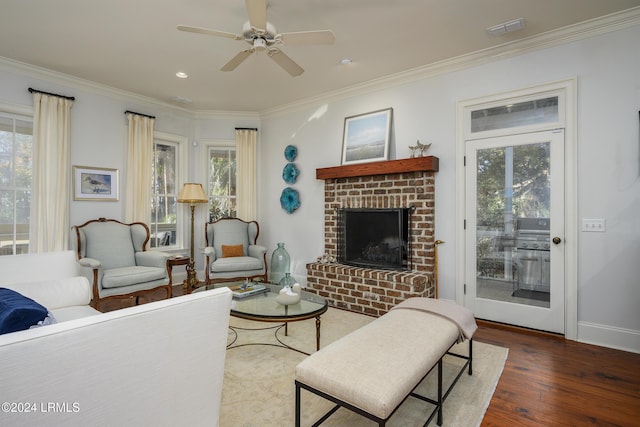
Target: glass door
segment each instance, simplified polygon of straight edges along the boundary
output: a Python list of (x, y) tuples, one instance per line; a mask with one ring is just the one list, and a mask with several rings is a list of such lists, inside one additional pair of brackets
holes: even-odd
[(564, 333), (564, 134), (562, 130), (555, 130), (474, 140), (466, 143), (466, 182), (467, 190), (466, 238), (467, 258), (465, 287), (468, 304), (478, 318), (559, 333)]

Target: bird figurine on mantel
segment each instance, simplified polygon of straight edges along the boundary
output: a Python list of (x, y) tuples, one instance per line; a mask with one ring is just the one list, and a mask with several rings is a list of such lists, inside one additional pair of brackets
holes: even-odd
[(427, 144), (421, 144), (419, 140), (417, 140), (417, 144), (414, 146), (410, 146), (407, 148), (411, 149), (411, 158), (419, 157), (423, 157), (425, 152), (427, 151), (432, 144), (431, 143)]

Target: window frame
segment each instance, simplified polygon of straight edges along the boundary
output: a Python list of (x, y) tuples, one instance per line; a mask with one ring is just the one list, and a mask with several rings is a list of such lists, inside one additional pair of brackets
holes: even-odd
[[(175, 181), (175, 194), (176, 200), (186, 179), (186, 173), (188, 169), (187, 160), (188, 162), (188, 138), (183, 136), (158, 131), (154, 131), (153, 139), (154, 147), (154, 163), (155, 161), (155, 143), (165, 143), (176, 146), (176, 171), (174, 179)], [(186, 233), (187, 225), (185, 224), (186, 218), (184, 212), (179, 203), (176, 210), (176, 237), (175, 244), (164, 246), (151, 247), (149, 244), (149, 250), (166, 251), (182, 251), (186, 246), (187, 238)], [(150, 231), (153, 235), (153, 225), (152, 218), (149, 218)], [(152, 198), (161, 193), (155, 193), (152, 187)], [(150, 177), (151, 181), (150, 185), (153, 185), (153, 177)]]
[[(0, 114), (4, 118), (10, 119), (14, 121), (14, 134), (15, 132), (15, 121), (19, 121), (26, 122), (31, 124), (32, 149), (31, 150), (31, 163), (33, 160), (33, 108), (22, 108), (8, 104), (0, 103)], [(13, 213), (13, 224), (11, 224), (11, 254), (7, 255), (13, 255), (17, 253), (23, 253), (18, 251), (18, 234), (25, 234), (23, 233), (18, 233), (18, 224), (16, 221), (16, 207), (14, 202)], [(30, 180), (29, 187), (17, 186), (15, 180), (15, 166), (12, 175), (12, 183), (8, 186), (2, 188), (2, 190), (12, 192), (15, 200), (15, 193), (22, 191), (28, 191), (30, 194), (29, 201), (29, 205), (31, 205), (33, 178), (33, 173)], [(27, 238), (27, 253), (31, 242)], [(27, 224), (27, 235), (30, 235), (29, 230), (30, 224)], [(12, 149), (13, 159), (15, 164), (15, 151)], [(33, 163), (32, 164), (32, 173), (33, 171)]]
[[(486, 97), (478, 100), (477, 103), (464, 101), (458, 103), (462, 106), (462, 110), (461, 122), (464, 130), (463, 136), (465, 140), (472, 140), (496, 137), (518, 133), (528, 133), (558, 128), (566, 126), (567, 116), (566, 96), (562, 90), (554, 85), (548, 85), (548, 87), (538, 92), (533, 89), (527, 89), (519, 91), (515, 91), (507, 97), (501, 97), (505, 94), (499, 94)], [(501, 107), (506, 107), (511, 104), (516, 104), (542, 100), (546, 98), (557, 98), (557, 112), (558, 116), (556, 121), (542, 121), (537, 123), (504, 127), (499, 127), (494, 129), (474, 131), (472, 129), (472, 114), (477, 111)]]
[[(236, 168), (237, 166), (237, 148), (235, 140), (228, 140), (205, 140), (201, 141), (202, 151), (202, 169), (206, 186), (206, 193), (208, 197), (207, 216), (206, 220), (207, 222), (211, 221), (211, 201), (209, 183), (210, 183), (209, 170), (210, 151), (213, 149), (222, 149), (236, 151)], [(237, 167), (236, 169), (236, 184), (237, 182)], [(237, 193), (234, 197), (237, 202)]]

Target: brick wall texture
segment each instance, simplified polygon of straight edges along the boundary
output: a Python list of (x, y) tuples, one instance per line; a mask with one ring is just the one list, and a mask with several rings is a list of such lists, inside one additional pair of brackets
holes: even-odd
[(375, 316), (379, 316), (387, 312), (391, 307), (408, 298), (416, 296), (425, 297), (435, 297), (434, 274), (434, 206), (435, 176), (434, 172), (411, 172), (383, 175), (330, 179), (325, 180), (324, 226), (325, 242), (325, 253), (337, 257), (338, 239), (337, 208), (390, 208), (413, 207), (411, 238), (412, 266), (411, 271), (397, 271), (370, 269), (337, 264), (311, 263), (307, 265), (307, 284), (308, 290), (319, 294), (327, 299), (332, 306)]

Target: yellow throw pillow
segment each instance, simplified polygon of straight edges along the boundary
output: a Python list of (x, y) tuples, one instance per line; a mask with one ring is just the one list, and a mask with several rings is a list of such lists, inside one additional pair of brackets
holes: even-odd
[(235, 257), (242, 256), (244, 255), (243, 250), (243, 246), (244, 245), (241, 244), (237, 245), (222, 245), (222, 257)]

